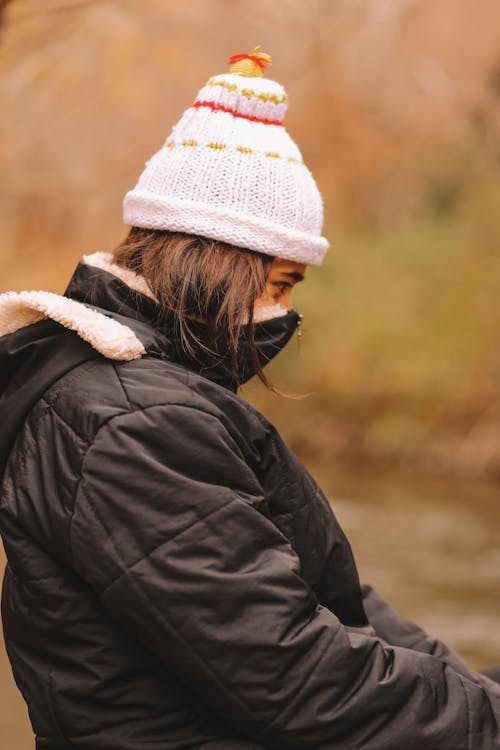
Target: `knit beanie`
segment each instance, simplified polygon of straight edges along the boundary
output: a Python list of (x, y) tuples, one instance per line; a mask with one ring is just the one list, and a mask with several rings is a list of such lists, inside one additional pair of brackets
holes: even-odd
[(322, 199), (314, 179), (302, 159), (300, 151), (285, 129), (283, 122), (287, 107), (287, 94), (281, 84), (261, 76), (265, 65), (271, 62), (270, 56), (256, 49), (251, 54), (232, 56), (230, 73), (212, 76), (200, 91), (193, 104), (185, 111), (159, 151), (147, 162), (135, 188), (127, 193), (124, 200), (124, 222), (130, 226), (183, 232), (221, 241), (281, 258), (313, 265), (321, 264), (329, 243), (321, 234), (323, 219)]

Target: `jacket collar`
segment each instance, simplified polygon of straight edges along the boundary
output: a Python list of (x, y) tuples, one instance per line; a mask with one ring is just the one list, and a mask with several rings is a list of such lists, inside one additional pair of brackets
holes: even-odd
[[(100, 269), (107, 265), (105, 275), (111, 277), (111, 256), (105, 253), (97, 253), (85, 257), (78, 265), (64, 296), (45, 291), (34, 291), (10, 292), (0, 295), (0, 336), (11, 334), (26, 326), (44, 319), (50, 319), (75, 332), (98, 352), (108, 358), (118, 360), (129, 360), (138, 358), (145, 354), (145, 345), (127, 323), (114, 318), (110, 310), (97, 310), (90, 297)], [(140, 289), (142, 279), (131, 272), (123, 271), (122, 277), (129, 273), (134, 289)], [(91, 286), (84, 292), (85, 280), (90, 281)], [(121, 285), (127, 285), (124, 277)]]
[[(207, 358), (201, 351), (199, 357), (190, 358), (181, 351), (171, 334), (161, 327), (158, 303), (144, 278), (115, 264), (110, 253), (99, 252), (82, 257), (63, 296), (43, 291), (10, 292), (0, 296), (0, 337), (14, 332), (40, 320), (49, 319), (74, 332), (97, 352), (107, 358), (120, 361), (137, 359), (147, 354), (177, 362), (232, 390), (236, 390), (227, 360), (224, 356)], [(262, 320), (257, 324), (263, 339), (263, 363), (274, 357), (290, 337), (300, 317), (294, 312), (274, 306), (260, 311)], [(242, 382), (254, 373), (243, 372)], [(269, 319), (278, 320), (278, 325), (271, 323)]]
[(199, 352), (199, 357), (191, 357), (182, 351), (171, 332), (166, 330), (162, 325), (159, 305), (155, 297), (142, 277), (113, 263), (111, 255), (106, 253), (97, 253), (84, 257), (77, 267), (65, 292), (66, 297), (86, 307), (91, 306), (95, 314), (112, 320), (121, 327), (123, 340), (131, 335), (135, 336), (137, 351), (141, 350), (139, 356), (146, 354), (182, 365), (232, 390), (236, 390), (227, 363), (216, 357), (207, 357), (203, 352)]

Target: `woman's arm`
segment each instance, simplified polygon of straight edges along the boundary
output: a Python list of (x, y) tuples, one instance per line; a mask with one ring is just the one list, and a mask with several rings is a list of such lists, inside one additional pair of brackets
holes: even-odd
[(370, 623), (373, 627), (376, 635), (391, 645), (410, 649), (433, 655), (448, 664), (455, 670), (472, 681), (485, 686), (490, 690), (500, 694), (500, 685), (491, 680), (483, 674), (472, 671), (456, 652), (439, 639), (427, 634), (423, 629), (413, 622), (401, 617), (393, 607), (375, 590), (369, 585), (362, 585), (363, 604)]
[(388, 645), (376, 637), (347, 632), (333, 613), (321, 606), (301, 575), (299, 560), (285, 537), (265, 515), (266, 500), (256, 478), (223, 425), (214, 415), (185, 406), (165, 405), (116, 416), (101, 428), (83, 460), (72, 525), (71, 542), (75, 570), (95, 589), (108, 613), (147, 646), (237, 732), (276, 750), (436, 750), (492, 750), (499, 747), (500, 700), (432, 655)]

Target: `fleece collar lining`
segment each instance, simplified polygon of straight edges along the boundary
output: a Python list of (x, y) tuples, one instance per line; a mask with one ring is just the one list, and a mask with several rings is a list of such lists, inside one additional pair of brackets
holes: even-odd
[[(74, 331), (102, 355), (110, 359), (126, 361), (139, 358), (146, 353), (144, 346), (131, 329), (127, 326), (82, 303), (64, 296), (45, 291), (23, 291), (18, 293), (10, 292), (0, 295), (0, 336), (12, 333), (23, 327), (34, 323), (45, 318), (49, 318)], [(138, 291), (144, 293), (144, 280), (132, 273), (113, 264), (111, 253), (97, 253), (83, 257), (83, 263), (100, 268), (120, 278)]]
[(85, 264), (102, 270), (118, 278), (130, 288), (135, 291), (140, 293), (156, 302), (158, 301), (144, 278), (131, 270), (124, 268), (113, 262), (112, 253), (102, 252), (96, 252), (92, 254), (83, 256), (82, 261)]

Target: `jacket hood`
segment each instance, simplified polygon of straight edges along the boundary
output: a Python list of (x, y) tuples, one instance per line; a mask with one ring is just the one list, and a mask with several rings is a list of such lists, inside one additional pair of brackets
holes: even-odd
[[(8, 292), (0, 296), (0, 411), (2, 418), (2, 430), (0, 436), (0, 476), (17, 433), (31, 407), (53, 383), (78, 364), (100, 356), (117, 361), (129, 361), (147, 355), (168, 359), (183, 365), (226, 387), (237, 390), (231, 378), (229, 363), (223, 353), (211, 358), (201, 351), (188, 358), (169, 333), (158, 326), (159, 310), (157, 301), (143, 278), (113, 263), (111, 253), (98, 252), (84, 257), (77, 267), (63, 296), (45, 291)], [(255, 332), (261, 361), (263, 366), (278, 353), (293, 334), (299, 320), (297, 313), (282, 310), (264, 310), (264, 314), (279, 316), (255, 323)], [(242, 368), (241, 382), (251, 377), (255, 371), (247, 365)]]

